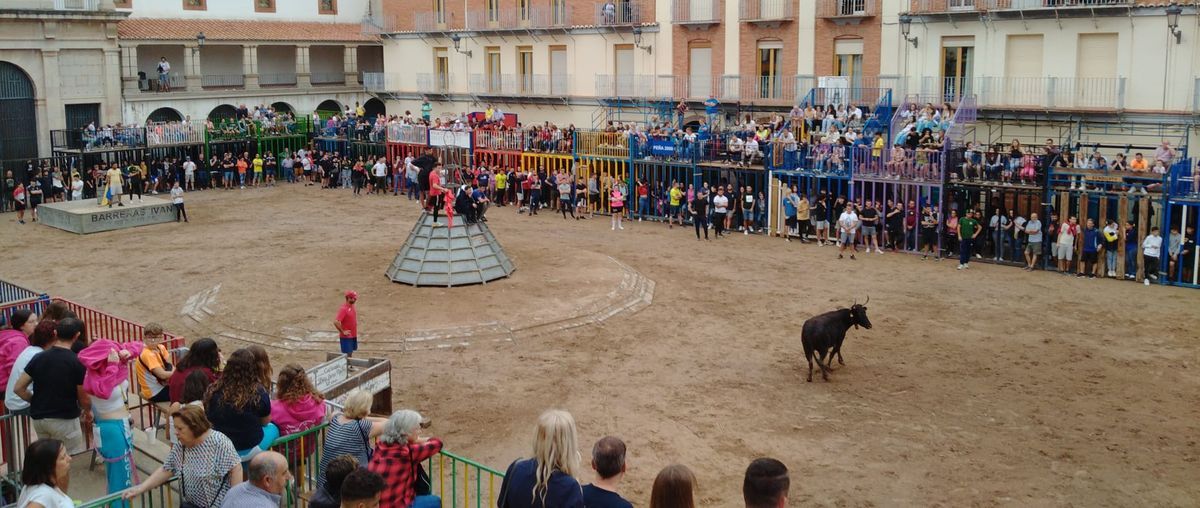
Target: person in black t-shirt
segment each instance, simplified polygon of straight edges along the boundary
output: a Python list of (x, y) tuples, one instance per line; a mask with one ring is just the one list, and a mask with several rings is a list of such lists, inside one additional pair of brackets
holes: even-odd
[(873, 245), (877, 254), (882, 254), (880, 247), (878, 237), (879, 212), (876, 208), (877, 204), (868, 200), (860, 214), (860, 219), (862, 223), (862, 238), (861, 240), (866, 248), (866, 252), (870, 254)]
[[(33, 357), (19, 378), (13, 392), (30, 403), (29, 413), (35, 430), (39, 438), (51, 438), (63, 441), (69, 453), (74, 454), (84, 451), (85, 445), (81, 424), (91, 429), (92, 419), (90, 399), (84, 394), (82, 386), (86, 369), (71, 350), (73, 342), (84, 336), (83, 322), (75, 318), (63, 318), (56, 328), (57, 339), (51, 347)], [(30, 385), (36, 385), (36, 390), (31, 394)]]
[(597, 441), (593, 448), (593, 458), (591, 464), (598, 477), (596, 481), (582, 487), (584, 505), (588, 508), (632, 508), (632, 504), (617, 493), (617, 487), (626, 472), (625, 460), (626, 446), (622, 440), (613, 436), (607, 436)]
[(701, 232), (703, 231), (704, 240), (708, 240), (708, 194), (702, 187), (689, 205), (689, 211), (693, 218), (694, 226), (696, 230), (697, 239), (701, 241)]

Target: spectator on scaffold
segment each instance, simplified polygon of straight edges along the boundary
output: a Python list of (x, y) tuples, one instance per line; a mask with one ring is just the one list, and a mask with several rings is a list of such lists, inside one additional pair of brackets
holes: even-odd
[(345, 302), (341, 306), (334, 319), (334, 325), (339, 333), (339, 339), (341, 352), (351, 358), (354, 352), (358, 350), (358, 338), (357, 315), (356, 304), (358, 296), (357, 291), (349, 290), (344, 293)]
[[(65, 444), (69, 453), (74, 454), (85, 450), (85, 441), (81, 429), (90, 428), (93, 420), (91, 401), (83, 390), (85, 368), (71, 348), (75, 340), (86, 336), (83, 322), (75, 318), (66, 318), (58, 323), (56, 330), (56, 340), (47, 350), (34, 356), (26, 366), (13, 390), (17, 395), (30, 403), (30, 416), (33, 420), (33, 427), (39, 437), (59, 439)], [(32, 385), (36, 385), (36, 391), (29, 392)]]
[(632, 504), (618, 494), (618, 487), (626, 472), (626, 445), (622, 440), (614, 436), (606, 436), (597, 441), (593, 447), (591, 467), (595, 470), (597, 478), (594, 482), (582, 487), (584, 505), (588, 508), (633, 508)]
[(222, 362), (221, 353), (218, 346), (212, 338), (202, 338), (195, 341), (183, 358), (179, 361), (168, 380), (169, 396), (171, 402), (181, 402), (185, 382), (189, 374), (193, 371), (202, 371), (210, 383), (216, 381)]
[(666, 467), (658, 473), (654, 481), (649, 504), (649, 508), (695, 508), (694, 493), (696, 482), (695, 476), (689, 468), (680, 464), (675, 464)]
[(133, 471), (131, 419), (128, 409), (129, 375), (128, 363), (138, 357), (144, 348), (141, 342), (118, 343), (107, 339), (98, 339), (78, 353), (78, 357), (85, 368), (84, 389), (89, 396), (96, 417), (95, 422), (99, 435), (99, 452), (106, 465), (108, 495), (119, 492), (132, 486)]
[(499, 493), (499, 505), (511, 508), (583, 508), (584, 504), (581, 487), (575, 477), (579, 472), (580, 454), (578, 450), (576, 424), (570, 413), (562, 410), (548, 410), (539, 417), (535, 431), (532, 458), (515, 460), (507, 469)]
[(372, 394), (361, 389), (356, 389), (348, 393), (343, 403), (343, 410), (332, 417), (327, 428), (322, 450), (318, 488), (325, 486), (330, 460), (343, 455), (350, 455), (360, 464), (367, 464), (373, 452), (370, 440), (378, 437), (383, 432), (386, 419), (368, 416), (372, 403)]
[(382, 476), (387, 486), (381, 496), (381, 506), (401, 506), (415, 508), (437, 508), (441, 506), (441, 498), (432, 495), (428, 477), (421, 468), (420, 463), (437, 455), (444, 445), (439, 438), (420, 436), (420, 430), (430, 423), (417, 412), (410, 410), (399, 410), (392, 414), (383, 425), (383, 432), (378, 438), (376, 449), (369, 462), (368, 469)]
[(746, 471), (743, 483), (743, 496), (746, 508), (782, 508), (787, 506), (790, 484), (787, 467), (781, 461), (771, 458), (760, 458), (751, 462)]
[(122, 496), (127, 500), (138, 497), (162, 485), (177, 475), (180, 479), (181, 504), (199, 507), (220, 507), (229, 490), (242, 482), (243, 470), (240, 459), (230, 439), (212, 427), (205, 415), (205, 409), (198, 406), (185, 406), (172, 416), (178, 437), (178, 442), (173, 444), (161, 468), (156, 470), (140, 484), (126, 491)]
[(279, 435), (278, 427), (271, 423), (271, 401), (267, 388), (261, 384), (254, 355), (249, 349), (240, 349), (232, 353), (220, 378), (210, 386), (206, 394), (204, 404), (206, 415), (214, 428), (229, 438), (244, 463), (261, 452), (267, 450)]

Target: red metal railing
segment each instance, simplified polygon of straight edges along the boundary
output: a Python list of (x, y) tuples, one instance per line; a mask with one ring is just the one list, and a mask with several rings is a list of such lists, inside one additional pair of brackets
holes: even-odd
[[(142, 341), (144, 337), (144, 326), (83, 305), (66, 299), (55, 297), (51, 302), (62, 302), (85, 323), (88, 336), (92, 338), (104, 338), (119, 342), (125, 342)], [(169, 350), (184, 346), (184, 338), (164, 331), (164, 343)]]

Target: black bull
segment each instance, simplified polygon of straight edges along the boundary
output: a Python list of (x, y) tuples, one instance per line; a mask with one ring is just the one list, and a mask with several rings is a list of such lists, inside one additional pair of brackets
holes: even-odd
[(861, 326), (868, 329), (872, 327), (867, 315), (867, 306), (855, 303), (848, 309), (840, 309), (824, 313), (810, 318), (804, 322), (802, 330), (802, 343), (805, 356), (808, 362), (808, 382), (812, 382), (813, 358), (815, 352), (817, 359), (824, 381), (829, 381), (828, 373), (831, 367), (833, 356), (837, 355), (839, 364), (844, 365), (841, 353), (841, 348), (848, 329), (852, 326)]

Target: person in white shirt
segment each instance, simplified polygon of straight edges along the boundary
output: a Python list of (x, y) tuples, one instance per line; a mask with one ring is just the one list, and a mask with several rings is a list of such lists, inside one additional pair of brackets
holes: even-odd
[(83, 193), (84, 183), (77, 173), (72, 173), (71, 192), (71, 201), (78, 201), (83, 199)]
[(729, 201), (724, 192), (724, 187), (718, 187), (717, 193), (712, 199), (714, 216), (713, 223), (716, 237), (719, 238), (724, 235), (725, 225), (725, 218), (728, 212)]
[(730, 137), (727, 150), (730, 164), (736, 162), (740, 163), (741, 159), (741, 155), (744, 148), (744, 144), (741, 138), (735, 135)]
[(185, 182), (188, 190), (193, 191), (195, 190), (194, 182), (196, 166), (189, 156), (185, 160), (183, 165)]
[(1144, 284), (1149, 286), (1152, 280), (1157, 282), (1159, 269), (1162, 240), (1159, 227), (1156, 226), (1151, 228), (1150, 233), (1144, 239), (1142, 245), (1144, 261), (1143, 264), (1146, 276), (1144, 280)]
[(178, 181), (175, 181), (171, 190), (170, 193), (174, 207), (176, 211), (177, 223), (182, 219), (183, 222), (188, 222), (187, 216), (184, 207), (184, 201), (183, 197), (184, 191), (180, 186)]
[(387, 165), (384, 158), (380, 157), (372, 167), (373, 175), (375, 182), (374, 189), (375, 193), (385, 192), (387, 184), (386, 182), (387, 170)]
[(757, 141), (754, 137), (749, 137), (744, 146), (742, 157), (742, 161), (740, 165), (747, 166), (754, 162), (754, 158), (758, 153), (759, 145)]
[[(848, 248), (853, 248), (856, 232), (859, 226), (859, 219), (854, 210), (854, 205), (848, 203), (844, 212), (840, 215), (837, 223), (839, 234), (839, 249), (838, 258), (842, 260), (844, 251)], [(850, 259), (856, 259), (851, 249)]]

